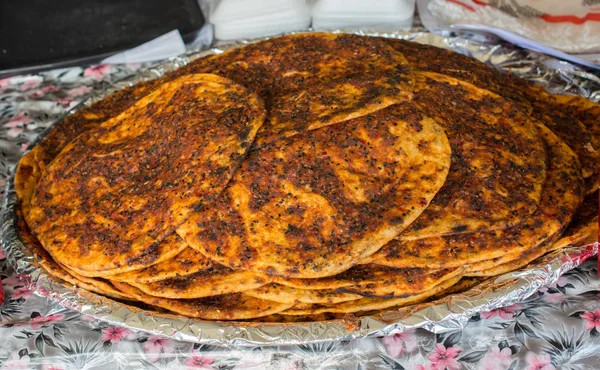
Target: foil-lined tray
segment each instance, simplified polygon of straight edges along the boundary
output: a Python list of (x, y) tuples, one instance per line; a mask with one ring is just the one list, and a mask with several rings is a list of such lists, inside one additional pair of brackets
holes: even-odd
[[(339, 340), (347, 340), (359, 337), (389, 335), (413, 328), (423, 328), (437, 333), (462, 328), (473, 314), (517, 303), (532, 295), (538, 288), (556, 282), (561, 275), (598, 253), (598, 242), (553, 252), (537, 260), (526, 268), (490, 279), (462, 293), (449, 296), (436, 301), (387, 311), (376, 315), (353, 319), (306, 323), (213, 322), (145, 310), (124, 304), (70, 285), (48, 275), (38, 264), (35, 257), (22, 244), (15, 229), (16, 195), (12, 177), (7, 185), (3, 207), (0, 241), (17, 273), (29, 274), (28, 285), (32, 291), (64, 306), (101, 320), (136, 330), (141, 330), (183, 341), (221, 345), (294, 344)], [(449, 49), (474, 57), (503, 71), (509, 71), (544, 86), (550, 91), (578, 94), (597, 102), (600, 101), (600, 77), (577, 66), (542, 54), (517, 48), (509, 44), (503, 44), (492, 36), (447, 31), (437, 34), (422, 31), (402, 32), (390, 32), (344, 29), (335, 32), (349, 32), (363, 35), (400, 38)], [(117, 83), (99, 92), (82, 104), (88, 105), (117, 90), (142, 81), (159, 77), (197, 58), (212, 54), (216, 54), (260, 40), (252, 40), (233, 43), (222, 43), (209, 50), (190, 53), (184, 57), (172, 58), (162, 64), (142, 70), (133, 77)]]

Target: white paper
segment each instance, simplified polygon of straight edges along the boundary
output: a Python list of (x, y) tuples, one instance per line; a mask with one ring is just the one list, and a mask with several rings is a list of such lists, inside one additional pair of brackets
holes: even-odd
[(136, 63), (142, 63), (160, 60), (179, 55), (185, 53), (186, 48), (182, 38), (178, 30), (173, 30), (159, 37), (134, 48), (111, 56), (103, 60), (100, 64), (113, 64)]

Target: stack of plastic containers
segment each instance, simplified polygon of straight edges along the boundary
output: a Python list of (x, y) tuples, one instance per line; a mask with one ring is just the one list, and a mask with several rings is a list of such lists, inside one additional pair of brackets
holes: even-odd
[(387, 29), (409, 29), (412, 25), (415, 6), (415, 0), (378, 0), (374, 1), (362, 0), (316, 0), (312, 9), (312, 27), (315, 29), (332, 29), (348, 27), (354, 27), (369, 26), (374, 28)]
[(311, 18), (309, 1), (305, 0), (217, 0), (212, 3), (209, 20), (214, 25), (215, 37), (222, 40), (245, 39), (273, 35), (296, 30), (305, 30), (310, 26)]

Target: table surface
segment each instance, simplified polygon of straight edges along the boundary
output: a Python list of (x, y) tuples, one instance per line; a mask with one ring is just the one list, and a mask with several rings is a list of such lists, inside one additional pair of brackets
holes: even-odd
[[(600, 368), (600, 285), (596, 260), (590, 261), (563, 276), (556, 284), (541, 289), (529, 299), (519, 304), (474, 316), (464, 329), (442, 334), (434, 334), (421, 329), (383, 338), (374, 338), (310, 345), (244, 348), (227, 348), (179, 342), (106, 324), (57, 305), (33, 294), (24, 287), (25, 276), (17, 276), (6, 262), (6, 258), (0, 249), (0, 275), (4, 283), (6, 301), (0, 308), (0, 367), (10, 369), (142, 369), (146, 368), (167, 369), (412, 369), (581, 369)], [(0, 189), (4, 186), (21, 154), (32, 140), (45, 128), (92, 93), (134, 73), (139, 65), (127, 65), (64, 69), (0, 80)]]

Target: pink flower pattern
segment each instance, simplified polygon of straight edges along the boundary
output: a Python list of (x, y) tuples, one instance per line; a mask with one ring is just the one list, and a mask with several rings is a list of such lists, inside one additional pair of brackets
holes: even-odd
[(412, 330), (390, 336), (383, 337), (383, 342), (390, 357), (394, 358), (398, 358), (402, 355), (403, 351), (412, 352), (417, 346), (416, 339)]
[(60, 314), (53, 314), (55, 315), (39, 316), (35, 317), (30, 320), (29, 323), (32, 329), (36, 330), (46, 326), (54, 322), (61, 321), (64, 317), (64, 315)]
[(7, 360), (2, 366), (1, 369), (20, 370), (27, 370), (35, 368), (30, 362), (30, 357), (27, 355), (20, 358), (18, 353), (13, 352)]
[(99, 65), (91, 67), (85, 69), (84, 72), (83, 76), (89, 78), (95, 79), (97, 80), (101, 80), (112, 72), (112, 68), (111, 65)]
[(23, 287), (24, 288), (19, 288), (15, 290), (14, 291), (10, 298), (12, 300), (17, 300), (21, 298), (26, 298), (30, 296), (31, 296), (32, 292), (27, 288)]
[(42, 366), (42, 370), (66, 370), (66, 368), (63, 364), (59, 363), (57, 363), (45, 362)]
[(0, 248), (0, 260), (6, 259), (7, 256), (3, 248), (1, 246)]
[(82, 96), (87, 94), (93, 90), (93, 88), (89, 86), (82, 85), (82, 86), (74, 88), (71, 89), (67, 91), (67, 94), (72, 97), (77, 97)]
[(16, 137), (23, 132), (23, 128), (19, 127), (14, 127), (16, 128), (11, 128), (7, 131), (7, 135), (14, 138), (15, 137)]
[(39, 87), (41, 84), (43, 79), (40, 77), (32, 77), (34, 78), (29, 78), (24, 82), (21, 85), (19, 89), (22, 91), (25, 91)]
[(516, 311), (523, 308), (518, 304), (513, 304), (513, 305), (485, 312), (480, 312), (480, 317), (484, 319), (489, 319), (498, 316), (503, 319), (509, 319), (515, 316)]
[(148, 340), (144, 343), (143, 347), (146, 352), (146, 356), (149, 362), (153, 363), (158, 361), (162, 354), (169, 354), (173, 352), (174, 346), (174, 342), (170, 339), (169, 339), (154, 335), (153, 335), (148, 338)]
[(552, 303), (559, 303), (563, 302), (566, 298), (567, 297), (563, 294), (559, 292), (554, 294), (548, 293), (544, 294), (543, 299), (545, 302)]
[(584, 327), (585, 329), (590, 331), (594, 329), (595, 329), (600, 332), (600, 309), (597, 310), (593, 312), (586, 312), (581, 315), (581, 317), (585, 322)]
[(188, 359), (184, 362), (188, 369), (211, 369), (214, 362), (214, 358), (207, 356), (203, 356), (196, 350), (192, 350), (192, 357)]
[(135, 339), (135, 334), (129, 330), (125, 328), (119, 327), (110, 327), (102, 330), (102, 336), (100, 337), (100, 341), (105, 342), (109, 341), (113, 344), (117, 344), (123, 339)]
[(56, 102), (62, 105), (69, 105), (72, 101), (73, 103), (73, 99), (69, 97), (64, 97), (66, 98), (61, 98), (55, 99), (55, 103)]
[(512, 353), (509, 347), (505, 347), (501, 351), (499, 347), (495, 346), (484, 356), (479, 364), (479, 370), (499, 370), (506, 369), (512, 362), (511, 358)]
[(0, 79), (0, 88), (5, 88), (9, 86), (10, 84), (11, 79), (9, 78), (3, 78), (5, 79)]
[(3, 280), (4, 284), (12, 287), (19, 286), (24, 286), (30, 283), (30, 276), (26, 274), (16, 274), (10, 276)]
[(30, 123), (32, 122), (32, 119), (27, 115), (23, 113), (21, 113), (9, 119), (7, 123), (6, 122), (5, 127), (12, 128), (18, 127), (18, 126)]
[(554, 370), (555, 368), (551, 363), (551, 359), (550, 355), (546, 354), (541, 354), (539, 357), (530, 352), (527, 356), (527, 361), (528, 365), (527, 370)]
[(430, 353), (428, 357), (432, 364), (435, 369), (443, 369), (456, 370), (461, 369), (461, 364), (455, 359), (462, 351), (462, 349), (457, 347), (452, 346), (447, 348), (442, 344), (437, 343), (435, 346), (435, 352)]
[(45, 96), (45, 92), (43, 90), (37, 89), (39, 90), (35, 90), (29, 93), (28, 96), (33, 99), (37, 99), (42, 97)]
[(50, 85), (43, 87), (42, 90), (45, 93), (49, 93), (53, 92), (60, 91), (60, 88), (58, 86), (54, 85)]

